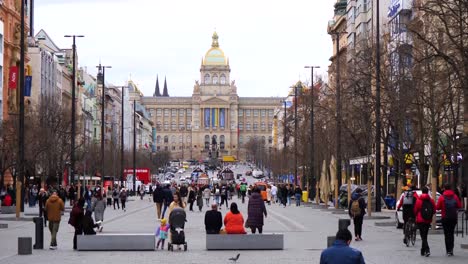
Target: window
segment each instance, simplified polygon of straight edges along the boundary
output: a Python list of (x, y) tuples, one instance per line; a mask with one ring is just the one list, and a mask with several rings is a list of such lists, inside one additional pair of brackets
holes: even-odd
[(205, 149), (208, 150), (209, 148), (210, 142), (210, 138), (209, 135), (205, 135), (205, 141), (204, 139)]
[(164, 121), (164, 130), (169, 130), (169, 122), (168, 121)]
[(250, 109), (246, 109), (248, 110), (245, 110), (245, 115), (248, 117), (250, 117), (251, 112)]
[(192, 109), (187, 109), (186, 112), (187, 112), (187, 116), (192, 116)]
[(185, 109), (180, 109), (179, 112), (179, 116), (182, 117), (185, 115)]
[(220, 84), (224, 85), (226, 82), (226, 77), (223, 73), (220, 78)]
[(250, 131), (251, 127), (250, 122), (247, 122), (246, 126), (246, 130), (249, 131)]
[(268, 113), (269, 117), (273, 117), (274, 113), (274, 110), (270, 109), (269, 111), (268, 109)]
[(174, 147), (173, 145), (171, 149), (173, 150), (171, 151), (173, 151), (177, 150), (176, 149), (175, 145)]
[(239, 144), (242, 145), (243, 143), (243, 136), (239, 136)]
[(265, 130), (266, 129), (266, 125), (265, 122), (261, 122), (261, 130)]
[(261, 141), (264, 145), (266, 142), (266, 137), (264, 136), (261, 137)]
[(172, 136), (171, 137), (171, 143), (175, 143), (176, 141), (176, 136), (174, 135)]
[(268, 125), (268, 130), (270, 130), (271, 131), (273, 127), (273, 123), (270, 122)]
[(257, 109), (253, 110), (253, 115), (254, 117), (258, 117), (259, 113), (259, 111), (260, 110)]
[(179, 123), (179, 130), (184, 130), (185, 128), (184, 123), (185, 122), (181, 121)]
[(220, 137), (220, 149), (223, 149), (221, 150), (225, 149), (225, 137), (226, 136), (222, 135)]
[(161, 121), (158, 121), (156, 125), (156, 130), (159, 131), (161, 130)]
[(161, 143), (161, 136), (157, 136), (157, 138), (156, 143), (159, 144)]
[(168, 146), (166, 146), (164, 147), (165, 151), (168, 151)]
[(191, 136), (187, 136), (186, 138), (186, 142), (190, 143), (191, 141)]
[(183, 143), (183, 137), (181, 134), (179, 137), (179, 143)]
[(240, 109), (237, 111), (239, 112), (238, 115), (239, 117), (243, 117), (244, 110)]
[(256, 122), (254, 122), (253, 127), (254, 132), (255, 131), (258, 130), (258, 123)]
[(173, 117), (177, 116), (177, 109), (172, 109), (171, 117), (172, 116)]
[(159, 146), (157, 146), (157, 151), (160, 151), (161, 147)]
[(176, 123), (177, 122), (173, 121), (172, 120), (171, 127), (172, 130), (176, 130), (177, 126), (176, 128)]
[[(164, 143), (167, 144), (169, 140), (169, 138), (166, 134), (166, 136), (164, 136)], [(167, 149), (166, 148), (166, 150), (167, 150)]]
[(243, 122), (239, 122), (239, 130), (242, 131), (244, 127), (244, 126)]
[(262, 109), (264, 110), (261, 110), (261, 116), (264, 117), (266, 116), (266, 110)]
[(269, 144), (272, 144), (273, 140), (272, 136), (269, 136), (268, 141)]
[(156, 115), (159, 116), (163, 115), (162, 114), (162, 109), (157, 109), (156, 111)]
[(186, 126), (187, 130), (191, 130), (191, 121), (187, 121), (187, 122)]
[(210, 84), (210, 75), (209, 74), (205, 74), (204, 79), (204, 83), (206, 84)]
[(164, 109), (164, 116), (167, 117), (169, 116), (169, 109)]
[(213, 84), (218, 84), (218, 77), (215, 73), (215, 75), (213, 75)]
[(151, 117), (155, 116), (155, 110), (154, 109), (150, 109), (150, 115)]

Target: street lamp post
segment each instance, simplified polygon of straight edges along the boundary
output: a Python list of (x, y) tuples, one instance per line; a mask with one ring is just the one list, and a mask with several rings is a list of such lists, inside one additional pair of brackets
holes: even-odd
[(133, 124), (134, 128), (133, 135), (133, 195), (136, 195), (136, 100), (134, 100), (133, 103), (133, 111), (134, 109), (133, 116)]
[[(284, 105), (284, 119), (283, 124), (284, 122), (283, 133), (283, 161), (282, 163), (286, 162), (286, 152), (287, 146), (286, 133), (287, 125), (286, 121), (287, 115), (287, 104), (286, 99), (282, 101)], [(286, 167), (288, 167), (287, 165)], [(288, 177), (289, 179), (289, 176)]]
[(294, 166), (294, 177), (295, 185), (298, 185), (298, 156), (297, 143), (298, 139), (297, 135), (298, 135), (297, 131), (298, 129), (298, 125), (297, 112), (298, 108), (297, 95), (297, 89), (300, 88), (300, 82), (298, 82), (294, 88), (294, 124), (295, 128), (294, 135), (294, 149), (295, 147), (294, 158), (295, 163)]
[(380, 114), (381, 102), (381, 95), (380, 64), (380, 5), (380, 1), (376, 0), (376, 57), (376, 91), (375, 114), (376, 122), (375, 145), (376, 153), (375, 155), (376, 159), (375, 166), (375, 170), (376, 180), (374, 184), (375, 186), (376, 207), (375, 209), (376, 213), (381, 211), (381, 190), (380, 186), (381, 178), (381, 118)]
[[(101, 187), (103, 187), (104, 181), (105, 162), (104, 158), (105, 154), (104, 155), (105, 139), (105, 69), (108, 68), (112, 68), (112, 66), (104, 66), (100, 64), (96, 66), (98, 69), (98, 73), (101, 77), (102, 90), (101, 107), (102, 105), (101, 114)], [(103, 191), (103, 188), (100, 189)]]
[(126, 87), (122, 86), (121, 99), (121, 176), (120, 181), (121, 187), (123, 186), (124, 172), (124, 88)]
[(18, 143), (18, 156), (17, 160), (18, 168), (17, 167), (19, 182), (17, 177), (16, 184), (16, 218), (19, 219), (20, 215), (20, 211), (24, 212), (24, 204), (23, 200), (24, 194), (24, 166), (25, 168), (24, 159), (24, 150), (25, 146), (24, 143), (25, 139), (24, 122), (25, 114), (24, 97), (25, 75), (25, 37), (24, 33), (25, 29), (25, 1), (21, 1), (21, 11), (20, 15), (21, 19), (20, 24), (20, 54), (19, 77), (19, 120)]
[(73, 62), (72, 69), (72, 107), (71, 112), (72, 110), (71, 116), (72, 114), (71, 123), (71, 146), (69, 174), (70, 180), (70, 184), (73, 184), (74, 180), (75, 168), (75, 149), (76, 127), (76, 38), (81, 38), (85, 36), (81, 35), (66, 35), (63, 37), (69, 38), (70, 36), (73, 40), (72, 53), (72, 64)]
[[(311, 99), (310, 108), (311, 106), (310, 113), (310, 124), (311, 122), (310, 133), (311, 134), (310, 139), (310, 180), (314, 180), (314, 80), (313, 78), (314, 68), (317, 69), (321, 67), (319, 66), (305, 66), (305, 68), (310, 68), (311, 70)], [(315, 183), (313, 186), (315, 187)], [(308, 186), (306, 187), (309, 187), (309, 183)]]

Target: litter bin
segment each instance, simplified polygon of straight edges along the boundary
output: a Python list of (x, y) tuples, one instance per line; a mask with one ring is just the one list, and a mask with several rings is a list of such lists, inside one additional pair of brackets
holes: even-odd
[(386, 196), (388, 197), (384, 197), (386, 198), (384, 199), (388, 209), (394, 209), (396, 201), (393, 197), (389, 196)]
[(33, 247), (35, 249), (43, 249), (44, 233), (44, 229), (43, 231), (44, 226), (43, 219), (42, 217), (35, 217), (34, 216), (33, 221), (35, 224), (35, 243)]
[(302, 194), (302, 201), (304, 202), (308, 202), (308, 191), (303, 191)]

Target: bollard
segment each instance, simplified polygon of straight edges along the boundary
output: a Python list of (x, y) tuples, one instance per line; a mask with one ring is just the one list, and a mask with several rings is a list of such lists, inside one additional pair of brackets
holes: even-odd
[(43, 222), (43, 218), (41, 217), (35, 217), (34, 216), (33, 221), (35, 224), (35, 240), (34, 249), (43, 249), (44, 247), (44, 232), (43, 228), (44, 228)]
[(339, 219), (338, 224), (338, 230), (346, 229), (350, 226), (351, 222), (351, 220), (349, 219)]
[(18, 255), (28, 255), (32, 254), (32, 238), (30, 237), (18, 237)]

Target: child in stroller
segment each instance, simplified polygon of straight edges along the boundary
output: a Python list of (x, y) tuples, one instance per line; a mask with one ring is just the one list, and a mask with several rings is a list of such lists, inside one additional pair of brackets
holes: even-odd
[(185, 211), (181, 208), (174, 208), (170, 214), (169, 216), (170, 228), (170, 238), (171, 242), (169, 243), (168, 244), (168, 250), (174, 251), (173, 250), (173, 245), (177, 245), (180, 250), (180, 245), (184, 245), (184, 251), (188, 250), (187, 249), (187, 244), (185, 240), (184, 226), (185, 226), (186, 219), (186, 215)]

